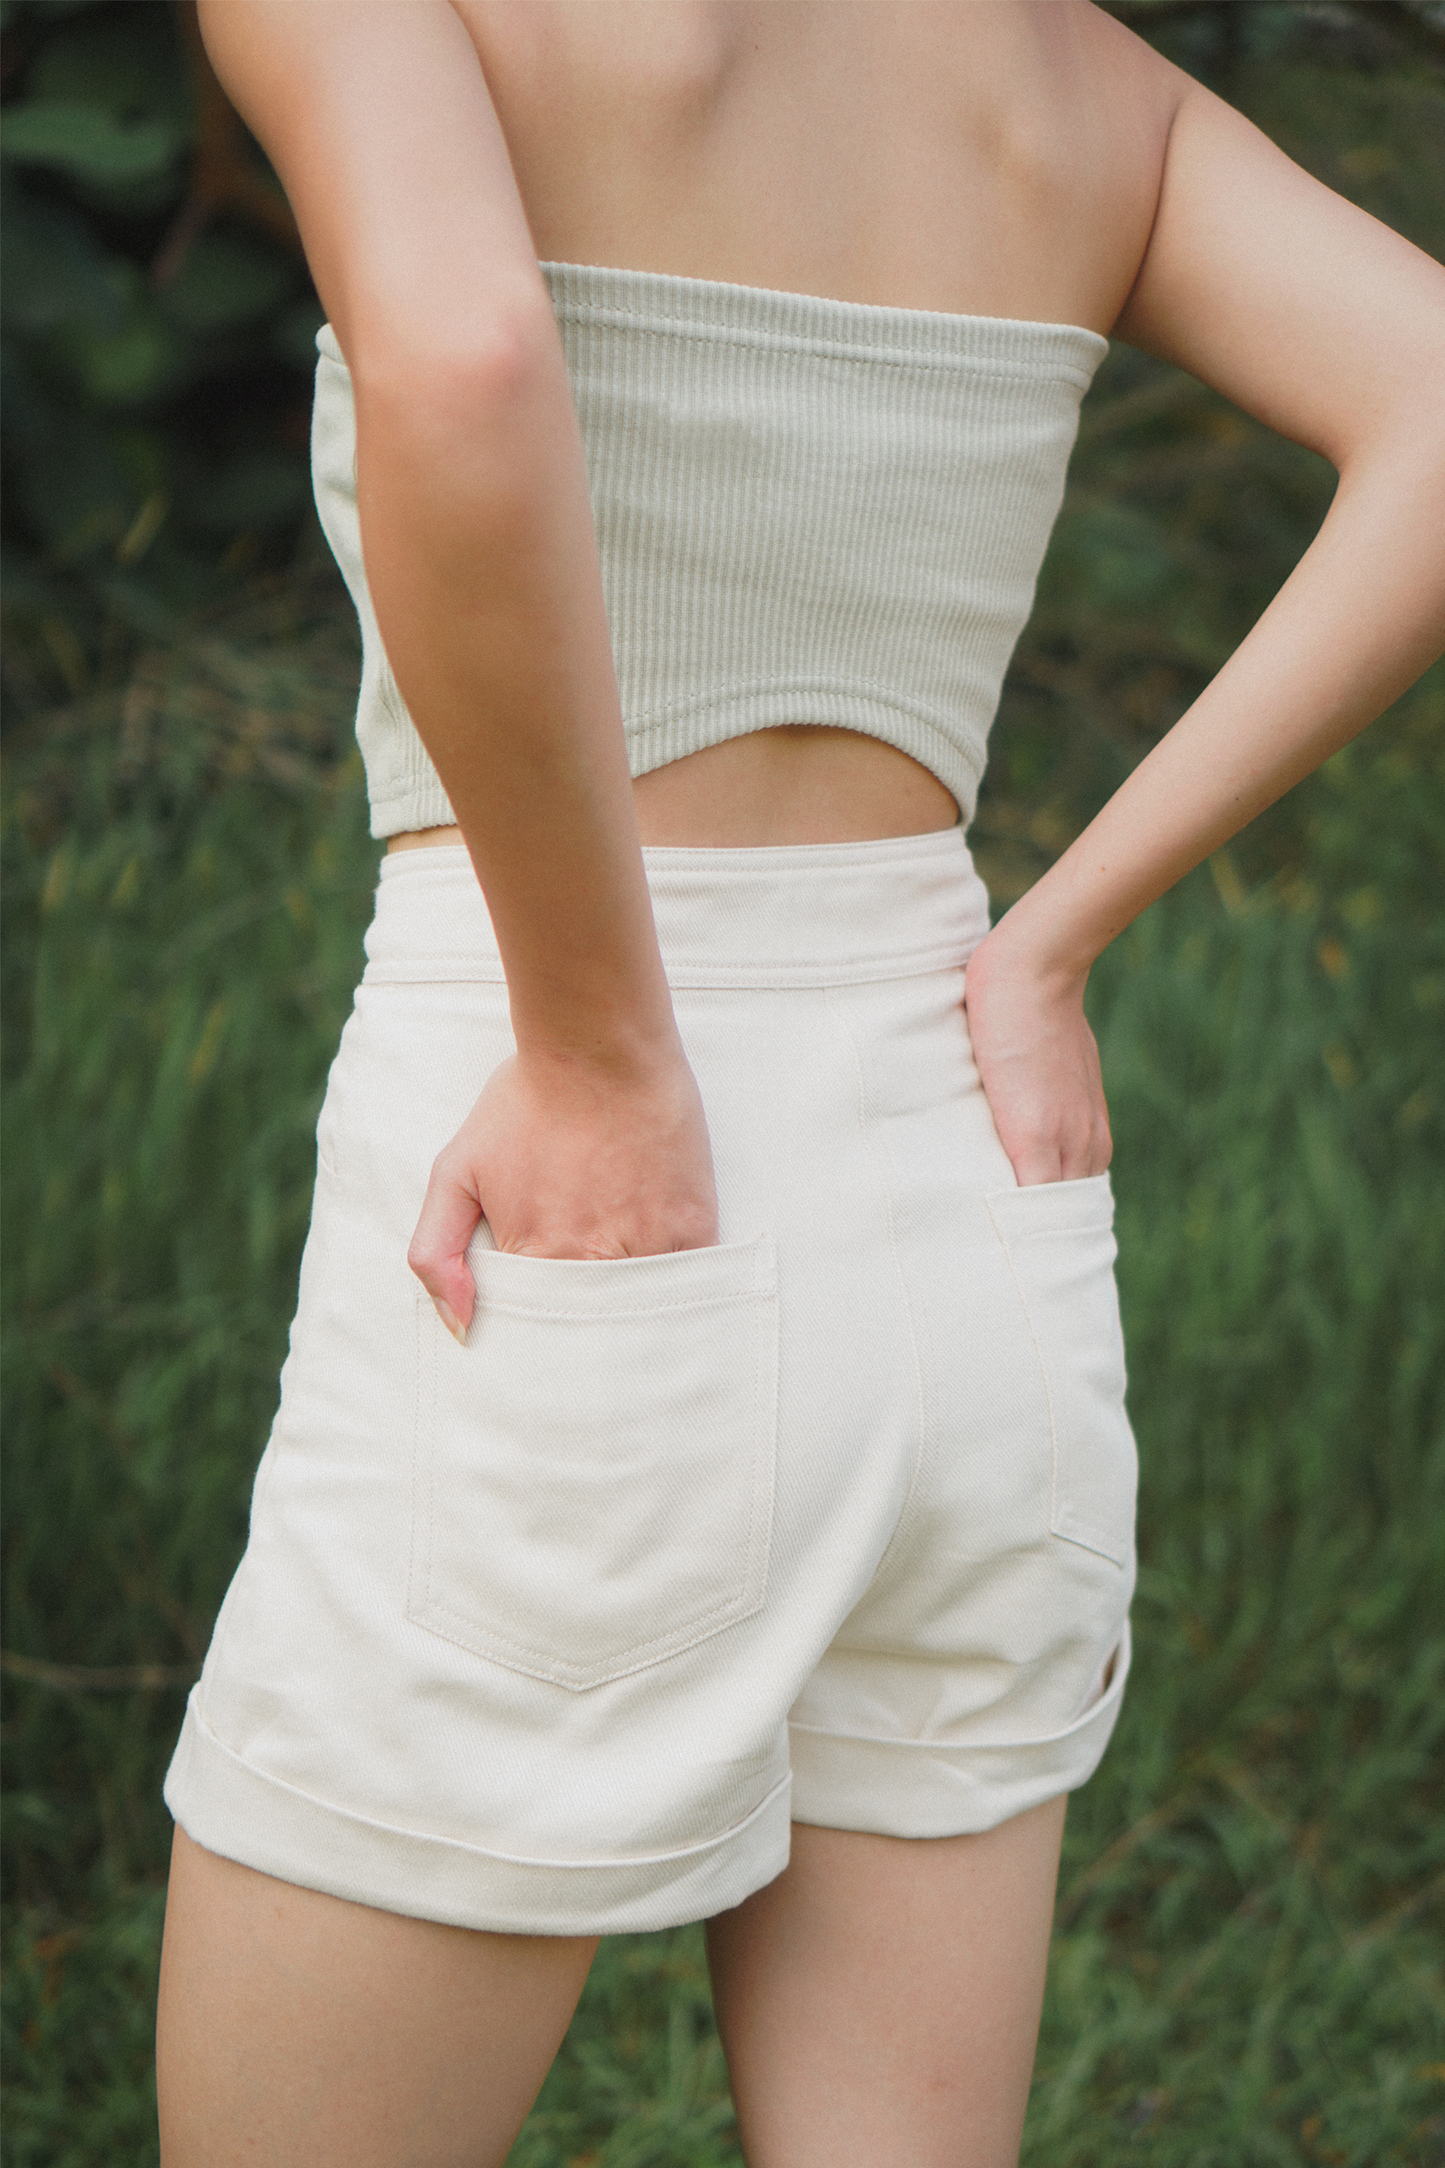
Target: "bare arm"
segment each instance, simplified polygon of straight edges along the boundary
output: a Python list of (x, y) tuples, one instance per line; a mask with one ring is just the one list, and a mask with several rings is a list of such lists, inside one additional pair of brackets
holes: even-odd
[(1061, 859), (1001, 921), (970, 963), (968, 1009), (981, 1071), (1002, 1140), (1022, 1182), (1094, 1173), (1109, 1160), (1107, 1117), (1081, 995), (1092, 960), (1151, 901), (1374, 718), (1445, 647), (1445, 271), (1411, 245), (1304, 174), (1243, 118), (1201, 88), (1182, 99), (1167, 152), (1158, 217), (1138, 279), (1116, 327), (1119, 336), (1190, 370), (1254, 415), (1333, 461), (1341, 481), (1319, 536), (1234, 656)]
[(271, 155), (295, 210), (318, 288), (352, 372), (357, 408), (358, 500), (367, 576), (390, 661), (455, 810), (487, 900), (505, 966), (519, 1055), (489, 1082), (485, 1104), (438, 1163), (412, 1259), (429, 1290), (465, 1325), (472, 1287), (461, 1253), (483, 1209), (500, 1246), (558, 1255), (614, 1254), (689, 1246), (715, 1238), (715, 1204), (702, 1110), (678, 1040), (643, 873), (580, 441), (556, 327), (481, 66), (448, 0), (201, 0), (202, 28), (218, 74)]

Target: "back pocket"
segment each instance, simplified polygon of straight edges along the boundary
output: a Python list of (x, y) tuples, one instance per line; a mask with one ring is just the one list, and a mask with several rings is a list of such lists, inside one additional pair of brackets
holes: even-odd
[(1017, 1188), (989, 1194), (987, 1204), (1019, 1293), (1045, 1382), (1052, 1430), (1051, 1532), (1124, 1566), (1132, 1555), (1138, 1461), (1125, 1406), (1126, 1373), (1116, 1285), (1112, 1192), (1107, 1173), (1093, 1177)]
[(413, 1528), (407, 1614), (416, 1623), (510, 1669), (578, 1691), (647, 1667), (702, 1641), (762, 1608), (768, 1572), (776, 1449), (777, 1293), (772, 1242), (748, 1243), (606, 1262), (542, 1259), (472, 1248), (479, 1300), (465, 1348), (450, 1339), (423, 1293), (416, 1298), (417, 1382)]

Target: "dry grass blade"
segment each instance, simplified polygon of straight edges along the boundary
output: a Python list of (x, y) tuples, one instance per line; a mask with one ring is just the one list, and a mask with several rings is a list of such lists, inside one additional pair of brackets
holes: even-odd
[(63, 1692), (100, 1693), (161, 1690), (195, 1683), (200, 1666), (145, 1663), (121, 1666), (93, 1666), (60, 1664), (3, 1649), (0, 1653), (0, 1673)]

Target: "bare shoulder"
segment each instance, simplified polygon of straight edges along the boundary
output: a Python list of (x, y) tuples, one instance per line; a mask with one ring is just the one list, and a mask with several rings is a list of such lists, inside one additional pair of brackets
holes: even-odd
[(1091, 169), (1108, 183), (1155, 203), (1161, 188), (1169, 139), (1178, 111), (1194, 86), (1192, 79), (1092, 0), (1034, 0), (1049, 54), (1056, 95), (1076, 120), (1063, 139), (1075, 144)]
[(1147, 252), (1163, 184), (1171, 132), (1193, 80), (1091, 0), (1025, 0), (1020, 19), (1027, 27), (1027, 62), (999, 84), (1026, 135), (1037, 171), (1041, 206), (1045, 195), (1065, 253), (1089, 280), (1091, 307), (1076, 318), (1111, 332)]
[[(893, 162), (927, 142), (910, 180), (908, 216), (940, 263), (956, 257), (964, 308), (1084, 324), (1108, 334), (1131, 291), (1152, 232), (1173, 120), (1189, 88), (1189, 79), (1089, 0), (959, 0), (959, 4), (899, 11), (867, 85), (870, 104), (892, 107)], [(940, 199), (945, 232), (927, 224)]]
[(1445, 416), (1445, 271), (1431, 257), (1303, 170), (1243, 115), (1199, 84), (1190, 83), (1170, 127), (1156, 216), (1136, 281), (1115, 328), (1123, 339), (1188, 369), (1276, 428), (1341, 465), (1405, 392), (1416, 402), (1423, 428), (1439, 429)]
[(1062, 95), (1091, 114), (1072, 142), (1091, 229), (1125, 235), (1118, 259), (1129, 266), (1109, 328), (1115, 336), (1188, 369), (1273, 427), (1342, 464), (1407, 382), (1433, 418), (1445, 402), (1445, 272), (1417, 248), (1306, 173), (1240, 112), (1160, 56), (1090, 0), (1042, 0), (1055, 42), (1055, 79)]
[(531, 10), (507, 0), (451, 0), (481, 57), (540, 251), (918, 306), (1079, 322), (1110, 330), (1132, 285), (1151, 230), (1171, 121), (1189, 80), (1087, 0), (852, 0), (607, 0), (555, 0)]
[(360, 358), (426, 345), (438, 353), (467, 351), (488, 338), (500, 312), (519, 307), (539, 316), (546, 302), (502, 134), (466, 29), (445, 0), (199, 0), (201, 34), (223, 85), (271, 158), (293, 206), (320, 297), (354, 372)]

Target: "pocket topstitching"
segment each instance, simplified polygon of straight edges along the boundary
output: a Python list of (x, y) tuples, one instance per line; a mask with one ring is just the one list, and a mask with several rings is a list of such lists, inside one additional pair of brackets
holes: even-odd
[(1092, 1177), (997, 1191), (985, 1200), (1020, 1296), (1045, 1384), (1052, 1435), (1050, 1532), (1126, 1567), (1132, 1554), (1138, 1460), (1125, 1406), (1125, 1360), (1114, 1271), (1113, 1199), (1107, 1173)]
[(513, 1670), (579, 1691), (660, 1662), (759, 1610), (764, 1600), (770, 1548), (776, 1438), (777, 1294), (772, 1243), (759, 1241), (634, 1259), (583, 1261), (533, 1258), (472, 1247), (478, 1307), (464, 1348), (444, 1332), (425, 1294), (417, 1294), (414, 1496), (407, 1616), (419, 1625)]

